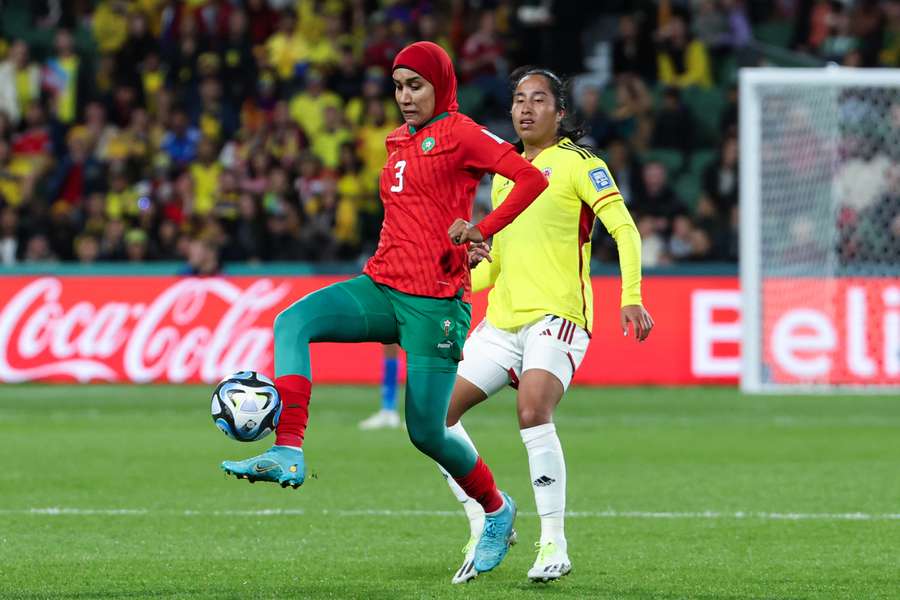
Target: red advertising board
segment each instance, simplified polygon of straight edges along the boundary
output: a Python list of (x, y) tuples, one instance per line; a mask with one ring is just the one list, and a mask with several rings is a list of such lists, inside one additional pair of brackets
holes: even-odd
[[(271, 324), (276, 314), (297, 298), (340, 279), (336, 277), (242, 277), (212, 278), (65, 276), (0, 277), (0, 380), (8, 382), (31, 381), (214, 382), (232, 371), (250, 369), (272, 372), (272, 343)], [(619, 278), (598, 276), (593, 282), (596, 303), (593, 340), (574, 381), (580, 385), (645, 384), (736, 383), (739, 370), (739, 299), (735, 277), (650, 277), (644, 283), (645, 301), (657, 324), (651, 336), (644, 344), (622, 336), (619, 324)], [(376, 344), (316, 344), (312, 352), (314, 379), (318, 382), (345, 383), (373, 383), (380, 379), (380, 347)], [(474, 298), (473, 325), (479, 323), (485, 311), (486, 293)]]
[(803, 279), (769, 278), (763, 285), (763, 360), (769, 382), (783, 384), (900, 385), (900, 280), (893, 278), (848, 278), (835, 279)]

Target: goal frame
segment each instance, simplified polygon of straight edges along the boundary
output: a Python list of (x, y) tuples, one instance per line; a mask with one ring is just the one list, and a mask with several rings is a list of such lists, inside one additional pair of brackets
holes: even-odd
[(842, 392), (893, 393), (900, 391), (900, 385), (786, 384), (765, 382), (762, 377), (763, 357), (761, 254), (761, 143), (762, 135), (759, 87), (771, 85), (803, 85), (813, 87), (827, 86), (837, 88), (845, 86), (900, 87), (900, 69), (860, 69), (829, 66), (822, 68), (790, 68), (768, 67), (742, 68), (739, 72), (739, 143), (740, 147), (739, 216), (739, 277), (741, 293), (741, 353), (740, 388), (745, 393), (838, 393)]

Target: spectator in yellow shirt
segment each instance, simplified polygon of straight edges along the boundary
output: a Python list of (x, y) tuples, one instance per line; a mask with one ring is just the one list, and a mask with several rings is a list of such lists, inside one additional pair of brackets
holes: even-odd
[(146, 106), (149, 112), (155, 115), (157, 111), (157, 96), (164, 85), (166, 75), (161, 65), (159, 55), (155, 52), (149, 52), (141, 67), (141, 79)]
[(13, 206), (17, 206), (29, 198), (33, 184), (33, 169), (31, 163), (27, 159), (13, 156), (8, 142), (0, 136), (0, 205), (6, 203)]
[(198, 144), (197, 159), (190, 167), (189, 172), (193, 182), (194, 192), (193, 215), (204, 216), (211, 212), (216, 203), (219, 187), (219, 178), (222, 171), (222, 166), (217, 160), (216, 147), (213, 141), (207, 138), (202, 138)]
[(363, 159), (364, 173), (367, 180), (373, 188), (376, 186), (380, 172), (387, 159), (387, 153), (384, 140), (396, 127), (396, 123), (387, 119), (383, 102), (378, 98), (370, 98), (366, 107), (366, 117), (363, 125), (358, 131), (359, 152)]
[(278, 24), (278, 30), (268, 40), (266, 44), (267, 56), (269, 64), (274, 67), (280, 79), (285, 80), (291, 80), (297, 73), (298, 69), (302, 71), (309, 59), (309, 44), (297, 25), (297, 16), (293, 10), (286, 10), (282, 14)]
[(317, 69), (326, 70), (331, 68), (338, 63), (339, 55), (336, 44), (339, 42), (342, 25), (339, 17), (332, 15), (326, 18), (324, 26), (311, 29), (307, 34), (308, 54), (310, 64)]
[(342, 99), (335, 93), (325, 89), (321, 73), (314, 71), (309, 71), (306, 76), (306, 89), (292, 98), (290, 102), (289, 109), (292, 119), (300, 125), (308, 137), (314, 136), (324, 125), (324, 109), (329, 106), (342, 108)]
[(65, 29), (61, 29), (56, 32), (55, 43), (57, 54), (46, 61), (43, 86), (49, 90), (53, 98), (53, 105), (57, 119), (64, 124), (71, 124), (77, 116), (79, 98), (84, 87), (84, 70), (74, 48), (74, 38), (71, 32)]
[(287, 164), (299, 156), (301, 149), (305, 148), (307, 139), (297, 125), (291, 120), (287, 104), (283, 101), (278, 101), (272, 113), (272, 120), (268, 128), (268, 133), (265, 143), (265, 151), (278, 161)]
[(657, 55), (658, 79), (662, 84), (682, 87), (697, 86), (707, 88), (712, 86), (712, 77), (708, 53), (705, 45), (699, 40), (689, 36), (684, 18), (679, 15), (673, 15), (667, 24), (660, 28), (658, 32), (658, 38), (660, 42), (660, 49)]
[(367, 106), (370, 100), (376, 99), (381, 102), (388, 121), (399, 125), (400, 116), (397, 104), (392, 97), (387, 99), (385, 86), (388, 81), (383, 71), (380, 67), (375, 66), (367, 68), (362, 87), (362, 95), (352, 98), (347, 104), (345, 111), (346, 117), (351, 126), (358, 126), (363, 124), (367, 117)]
[(101, 0), (95, 8), (91, 22), (93, 37), (96, 41), (99, 50), (103, 53), (114, 53), (120, 49), (128, 37), (128, 20), (127, 16), (128, 8), (127, 3), (120, 0)]
[(336, 169), (339, 165), (341, 145), (351, 142), (353, 137), (342, 121), (342, 116), (337, 107), (327, 106), (324, 110), (324, 127), (312, 137), (312, 151), (322, 162), (327, 169)]
[(334, 237), (339, 245), (339, 253), (342, 258), (351, 258), (353, 253), (358, 251), (360, 241), (359, 236), (359, 210), (364, 201), (367, 191), (363, 178), (361, 164), (354, 147), (351, 143), (345, 143), (340, 148), (340, 162), (336, 187), (338, 198), (335, 214)]
[(113, 168), (113, 172), (110, 181), (110, 190), (107, 192), (105, 202), (106, 205), (105, 210), (107, 217), (112, 220), (118, 220), (128, 216), (135, 216), (138, 212), (137, 195), (134, 190), (130, 185), (129, 179), (125, 171), (123, 166), (120, 164)]

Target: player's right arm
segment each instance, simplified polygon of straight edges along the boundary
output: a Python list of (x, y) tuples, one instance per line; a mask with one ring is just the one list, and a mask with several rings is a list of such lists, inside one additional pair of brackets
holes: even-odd
[(465, 168), (482, 172), (489, 172), (499, 174), (514, 182), (513, 188), (502, 204), (473, 228), (459, 218), (452, 226), (449, 232), (452, 240), (457, 244), (469, 241), (480, 242), (492, 236), (508, 225), (536, 199), (549, 184), (541, 172), (516, 152), (513, 146), (478, 124), (470, 123), (457, 127), (456, 133), (459, 138)]

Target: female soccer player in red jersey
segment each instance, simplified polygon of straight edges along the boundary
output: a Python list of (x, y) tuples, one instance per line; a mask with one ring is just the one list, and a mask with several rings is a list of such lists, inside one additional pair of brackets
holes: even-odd
[[(459, 417), (469, 409), (508, 385), (516, 386), (520, 433), (529, 458), (530, 477), (541, 522), (538, 556), (527, 575), (532, 581), (549, 581), (567, 575), (571, 569), (563, 527), (566, 498), (566, 466), (552, 416), (588, 348), (593, 322), (593, 304), (590, 275), (590, 239), (596, 217), (616, 240), (622, 276), (621, 323), (623, 331), (631, 324), (639, 341), (643, 341), (653, 328), (653, 320), (643, 306), (641, 292), (640, 237), (607, 165), (588, 148), (575, 144), (583, 132), (570, 124), (564, 85), (558, 76), (549, 70), (525, 68), (513, 74), (512, 120), (527, 159), (545, 174), (550, 185), (512, 225), (494, 237), (488, 259), (471, 272), (474, 291), (492, 286), (486, 318), (467, 339), (465, 360), (460, 363), (448, 417), (449, 429), (468, 439)], [(456, 584), (475, 576), (471, 568), (475, 544), (482, 529), (480, 507), (449, 479), (448, 482), (470, 518), (471, 535), (463, 564), (452, 579)], [(508, 200), (509, 181), (499, 174), (493, 180), (492, 205), (501, 209)], [(473, 259), (486, 256), (481, 244), (472, 247)]]
[[(514, 151), (514, 147), (458, 112), (455, 74), (447, 52), (431, 42), (418, 42), (404, 48), (395, 58), (393, 69), (396, 99), (406, 122), (385, 140), (389, 158), (381, 174), (380, 188), (385, 214), (378, 248), (360, 276), (307, 295), (277, 316), (274, 325), (276, 386), (284, 402), (273, 447), (263, 454), (243, 461), (225, 461), (221, 468), (237, 477), (299, 487), (306, 475), (302, 447), (307, 421), (311, 387), (310, 342), (364, 342), (399, 343), (407, 355), (406, 423), (411, 443), (442, 466), (468, 495), (482, 506), (487, 516), (472, 568), (480, 572), (492, 570), (504, 558), (514, 534), (515, 503), (496, 487), (491, 473), (469, 443), (448, 430), (445, 423), (449, 401), (470, 320), (470, 282), (466, 242), (481, 242), (512, 222), (548, 185), (542, 174)], [(504, 205), (475, 227), (468, 225), (475, 190), (483, 174), (500, 173), (516, 183)]]

